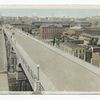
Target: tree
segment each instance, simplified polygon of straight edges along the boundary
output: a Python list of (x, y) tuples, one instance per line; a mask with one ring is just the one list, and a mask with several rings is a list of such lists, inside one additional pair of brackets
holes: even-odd
[(97, 45), (98, 39), (99, 38), (92, 38), (89, 42), (90, 45)]

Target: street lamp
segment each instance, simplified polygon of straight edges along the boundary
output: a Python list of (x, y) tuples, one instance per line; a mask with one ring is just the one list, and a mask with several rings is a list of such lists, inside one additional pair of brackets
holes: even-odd
[(39, 69), (40, 65), (38, 63), (37, 68), (37, 81), (39, 81)]

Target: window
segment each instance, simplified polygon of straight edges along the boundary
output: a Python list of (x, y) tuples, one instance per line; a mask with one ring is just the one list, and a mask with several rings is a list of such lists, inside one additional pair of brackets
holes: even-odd
[(78, 50), (76, 48), (76, 53), (78, 53)]
[(80, 48), (80, 52), (81, 54), (81, 50)]

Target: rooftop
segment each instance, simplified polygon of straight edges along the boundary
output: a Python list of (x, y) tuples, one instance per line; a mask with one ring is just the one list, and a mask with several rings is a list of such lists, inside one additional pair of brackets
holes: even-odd
[(95, 27), (97, 26), (93, 27), (89, 27), (85, 28), (85, 30), (92, 31), (100, 31), (100, 27)]
[(73, 26), (75, 27), (70, 27), (70, 29), (81, 29), (83, 27), (79, 26)]
[(81, 44), (70, 43), (66, 41), (65, 40), (64, 45), (66, 45), (72, 48), (82, 47), (86, 47), (82, 44), (80, 45)]
[(39, 27), (62, 27), (62, 25), (60, 24), (43, 24)]
[(100, 35), (92, 35), (84, 33), (85, 34), (81, 34), (82, 36), (86, 36), (92, 38), (100, 38)]

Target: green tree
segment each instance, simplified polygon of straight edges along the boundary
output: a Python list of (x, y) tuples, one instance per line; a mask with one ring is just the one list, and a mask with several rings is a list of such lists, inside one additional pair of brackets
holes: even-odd
[(92, 38), (89, 43), (91, 45), (97, 45), (98, 39), (99, 38)]

